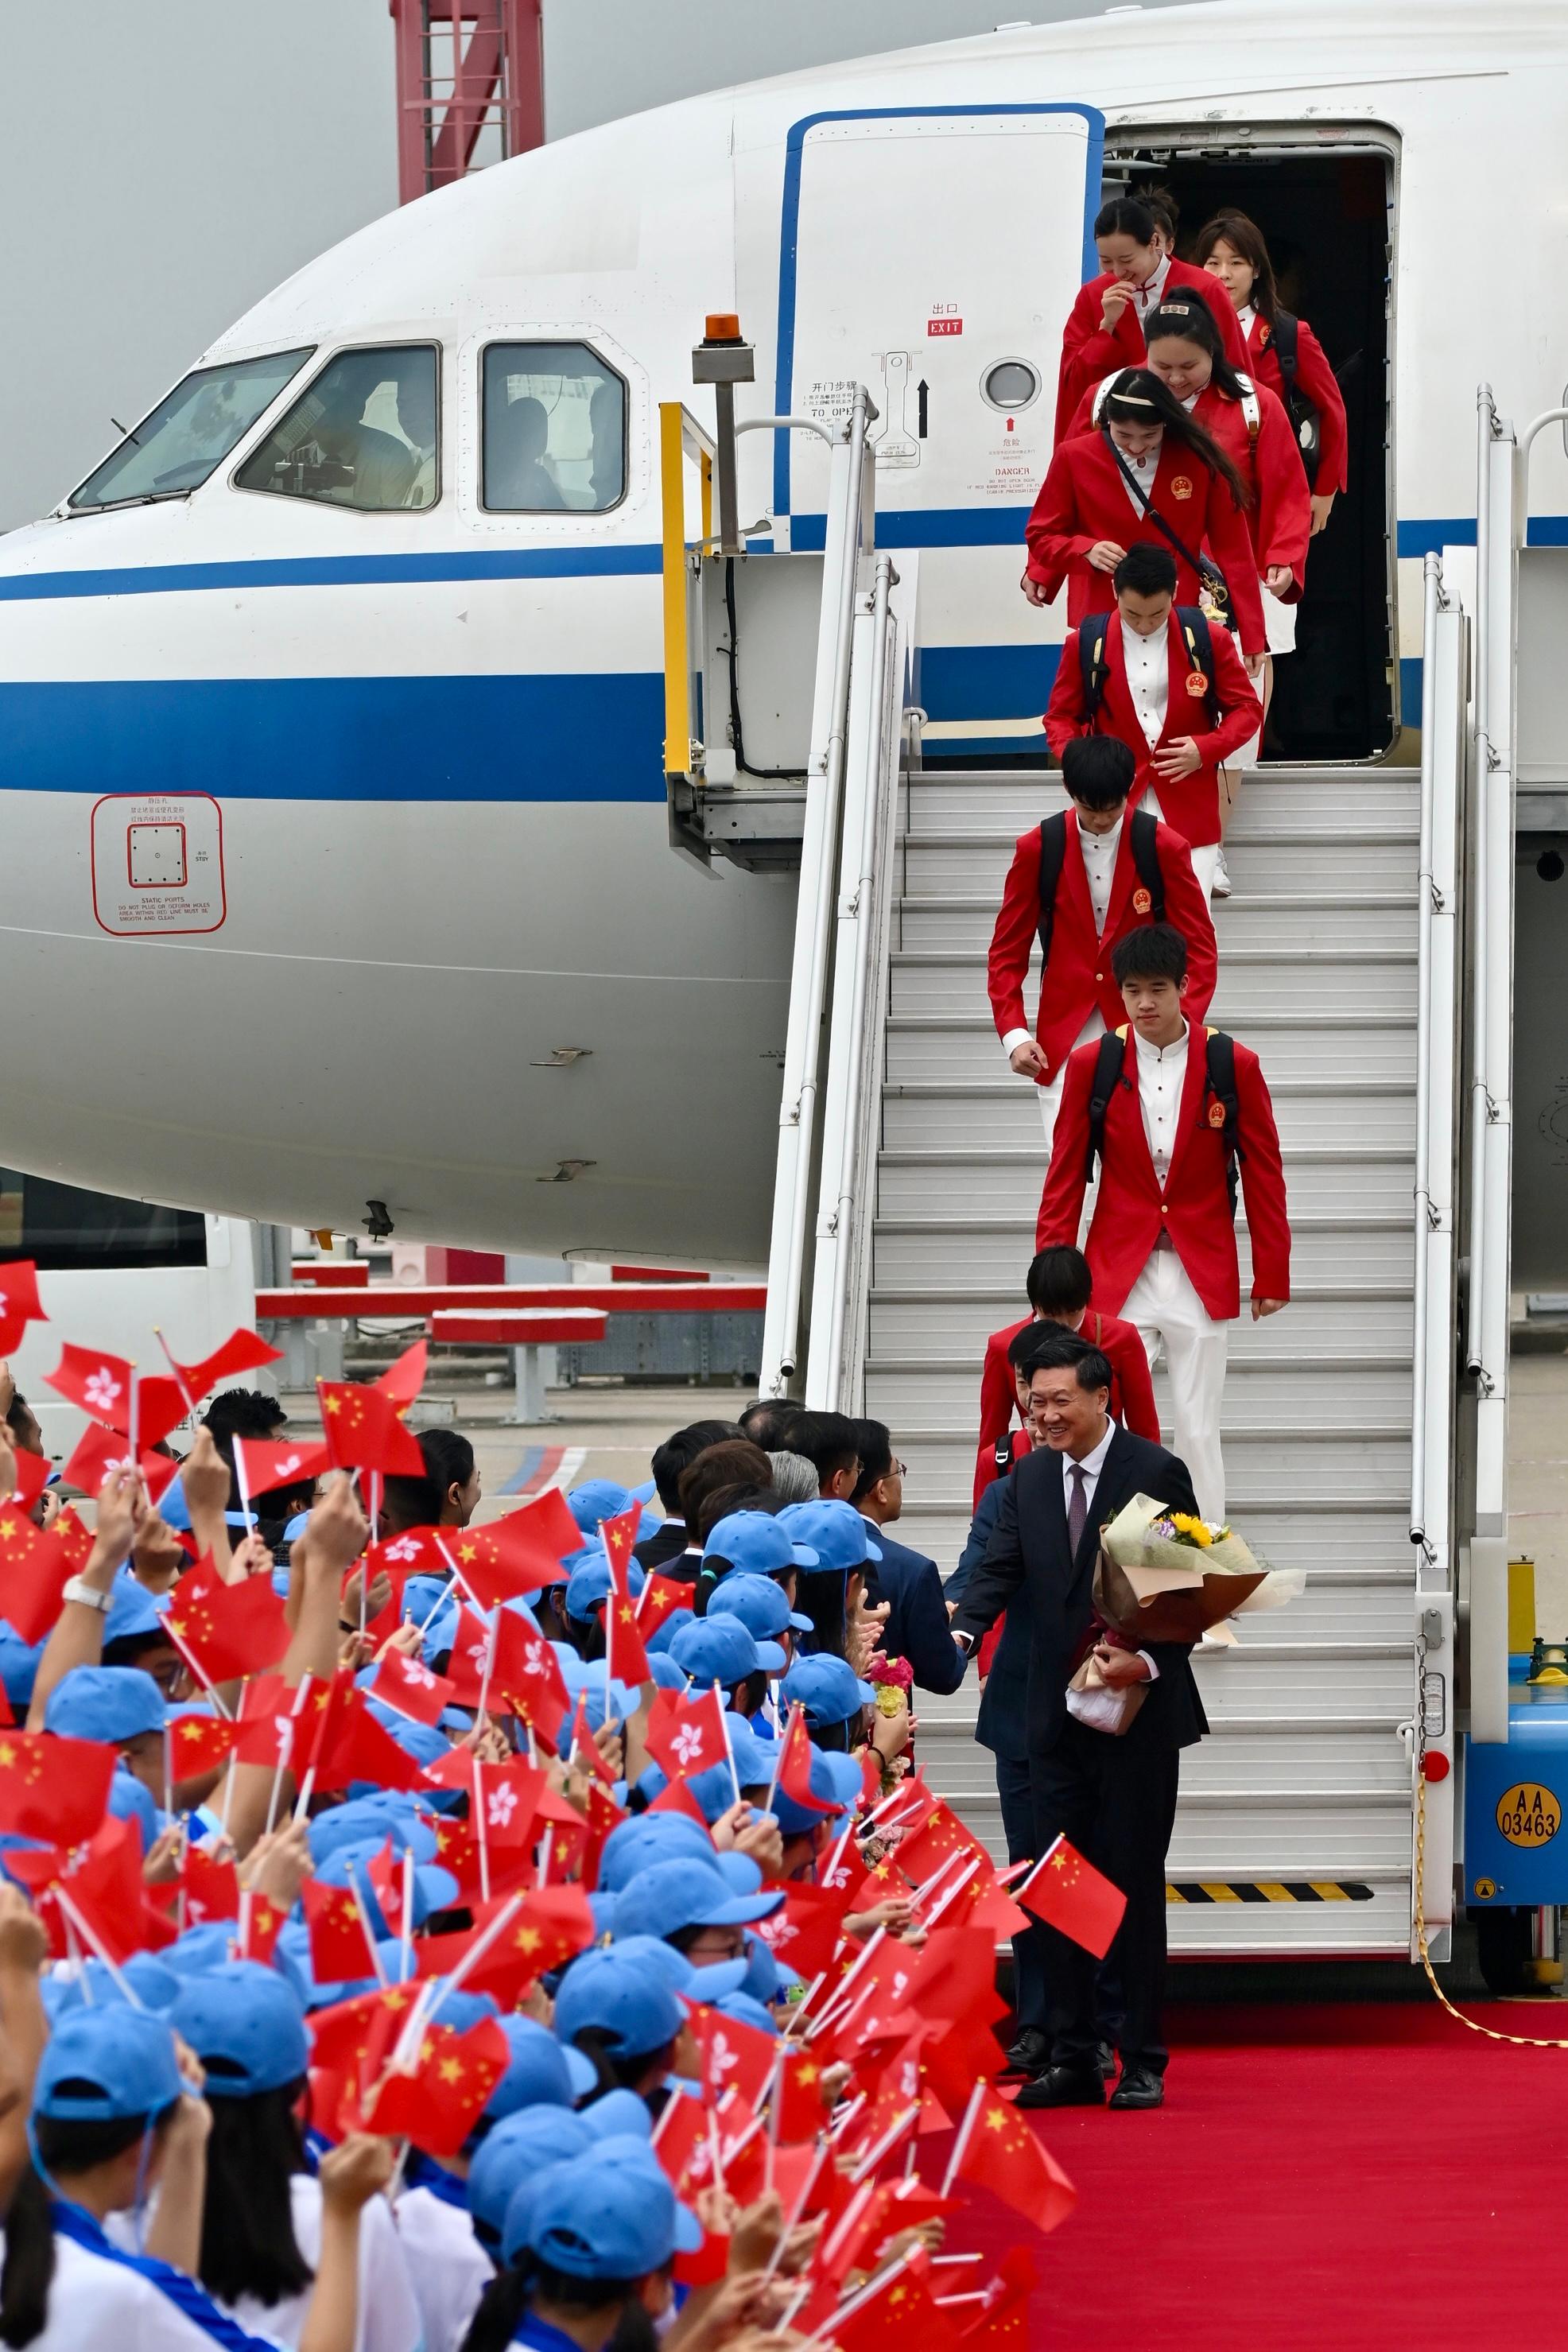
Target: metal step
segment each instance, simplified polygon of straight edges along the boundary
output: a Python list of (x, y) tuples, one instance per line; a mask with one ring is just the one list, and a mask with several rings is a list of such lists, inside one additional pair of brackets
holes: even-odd
[[(943, 1279), (963, 1288), (969, 1281), (1017, 1281), (1034, 1252), (1034, 1218), (1024, 1221), (1005, 1218), (878, 1219), (874, 1231), (873, 1279), (879, 1287)], [(1310, 1218), (1292, 1213), (1292, 1279), (1305, 1287), (1314, 1282), (1361, 1276), (1384, 1285), (1412, 1284), (1414, 1277), (1414, 1242), (1408, 1217)], [(1237, 1235), (1244, 1297), (1251, 1287), (1251, 1250), (1246, 1225), (1239, 1223)]]
[[(1251, 1041), (1247, 1024), (1271, 1024), (1298, 1015), (1304, 997), (1310, 995), (1316, 1017), (1380, 1014), (1397, 1024), (1415, 1022), (1416, 970), (1415, 950), (1312, 950), (1295, 956), (1259, 950), (1229, 951), (1222, 948), (1218, 986), (1206, 1019)], [(984, 956), (973, 951), (900, 950), (891, 957), (891, 1004), (894, 1019), (957, 1018), (990, 1024)], [(1040, 984), (1040, 957), (1034, 955), (1024, 985), (1026, 1006), (1033, 1013)]]
[[(965, 1147), (987, 1150), (997, 1146), (1042, 1150), (1038, 1106), (1031, 1087), (1004, 1069), (1001, 1076), (963, 1081), (907, 1080), (884, 1085), (883, 1143), (889, 1149)], [(1406, 1076), (1391, 1080), (1364, 1077), (1270, 1078), (1270, 1093), (1282, 1148), (1377, 1147), (1414, 1153), (1415, 1090), (1413, 1066)], [(1000, 1059), (994, 1033), (987, 1041), (990, 1056)]]
[[(1299, 1360), (1275, 1357), (1259, 1365), (1238, 1361), (1230, 1367), (1226, 1387), (1225, 1410), (1237, 1426), (1310, 1430), (1369, 1423), (1408, 1430), (1413, 1385), (1410, 1363), (1384, 1358), (1367, 1367), (1335, 1360), (1307, 1367)], [(894, 1370), (871, 1362), (866, 1371), (867, 1412), (907, 1437), (915, 1429), (949, 1432), (973, 1444), (975, 1436), (977, 1384), (972, 1364), (935, 1366), (915, 1360)], [(1169, 1428), (1169, 1386), (1163, 1370), (1156, 1377), (1156, 1402)]]
[[(938, 1219), (957, 1214), (1005, 1215), (1031, 1222), (1038, 1205), (1045, 1161), (1037, 1139), (1034, 1149), (997, 1150), (989, 1153), (886, 1151), (880, 1156), (879, 1203), (887, 1216)], [(1292, 1216), (1342, 1216), (1363, 1209), (1370, 1216), (1408, 1215), (1414, 1195), (1414, 1162), (1402, 1156), (1344, 1147), (1336, 1150), (1292, 1150), (1284, 1154), (1287, 1191)]]
[[(1414, 887), (1384, 892), (1348, 889), (1343, 896), (1238, 892), (1211, 904), (1222, 961), (1234, 950), (1260, 949), (1285, 955), (1354, 949), (1371, 939), (1388, 950), (1415, 954), (1416, 944), (1416, 898)], [(900, 900), (897, 916), (898, 943), (902, 950), (986, 950), (995, 920), (999, 895), (994, 891), (925, 895)]]
[[(1269, 1087), (1290, 1081), (1317, 1082), (1326, 1071), (1342, 1081), (1392, 1086), (1411, 1077), (1414, 1061), (1414, 1020), (1399, 1024), (1379, 1012), (1257, 1019), (1237, 1034), (1259, 1055)], [(992, 1021), (953, 1016), (906, 1020), (890, 1017), (886, 1025), (886, 1077), (889, 1084), (959, 1082), (989, 1062), (1007, 1075)]]
[[(1303, 786), (1286, 776), (1256, 770), (1246, 773), (1227, 830), (1227, 839), (1242, 840), (1287, 824), (1297, 833), (1320, 829), (1342, 836), (1347, 830), (1382, 825), (1415, 834), (1419, 822), (1419, 774), (1415, 771), (1343, 775)], [(1018, 835), (1068, 805), (1058, 775), (1047, 771), (963, 776), (951, 772), (910, 779), (907, 789), (910, 835), (962, 830), (975, 822)]]
[[(1414, 833), (1370, 828), (1321, 834), (1295, 829), (1226, 844), (1226, 864), (1236, 891), (1330, 893), (1338, 884), (1359, 892), (1408, 887), (1416, 855)], [(997, 903), (1015, 845), (1005, 833), (956, 832), (911, 836), (903, 845), (905, 897), (991, 890)]]

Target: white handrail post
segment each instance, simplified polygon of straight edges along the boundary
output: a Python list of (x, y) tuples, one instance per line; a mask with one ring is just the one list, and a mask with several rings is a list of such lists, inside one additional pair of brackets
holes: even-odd
[(1416, 1074), (1412, 1450), (1410, 1535), (1414, 1543), (1426, 1544), (1426, 1423), (1428, 1324), (1426, 1287), (1429, 1248), (1431, 1139), (1429, 1061), (1432, 1028), (1430, 997), (1433, 802), (1436, 786), (1436, 622), (1444, 596), (1440, 556), (1430, 551), (1425, 558), (1416, 1020)]
[(837, 857), (855, 600), (863, 517), (865, 441), (870, 404), (864, 386), (860, 387), (833, 449), (824, 546), (824, 569), (790, 1001), (784, 1068), (760, 1394), (784, 1395), (797, 1361), (808, 1197)]

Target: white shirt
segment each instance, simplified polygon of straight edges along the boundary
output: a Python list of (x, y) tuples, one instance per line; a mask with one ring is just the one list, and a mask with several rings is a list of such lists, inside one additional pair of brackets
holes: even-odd
[(1190, 1031), (1185, 1024), (1181, 1037), (1168, 1047), (1159, 1048), (1135, 1034), (1140, 1099), (1145, 1133), (1157, 1178), (1163, 1190), (1170, 1169), (1186, 1072)]
[(1142, 518), (1144, 513), (1147, 501), (1152, 499), (1163, 443), (1163, 431), (1152, 446), (1140, 457), (1134, 457), (1118, 446), (1116, 454), (1131, 477), (1141, 496), (1135, 495), (1132, 484), (1123, 479), (1123, 488), (1135, 512)]
[(42, 2333), (32, 2340), (38, 2352), (213, 2352), (213, 2337), (144, 2276), (57, 2232), (54, 2243), (55, 2267), (47, 2295), (47, 2317)]
[(1244, 341), (1248, 340), (1257, 316), (1255, 306), (1249, 302), (1242, 307), (1237, 313), (1238, 324)]
[[(1092, 834), (1078, 824), (1078, 836), (1085, 871), (1097, 934), (1103, 937), (1107, 920), (1113, 873), (1123, 822), (1120, 817), (1114, 826), (1105, 834)], [(1009, 1061), (1017, 1045), (1029, 1040), (1032, 1033), (1026, 1027), (1013, 1027), (1003, 1035), (1003, 1052)], [(1104, 1034), (1102, 1022), (1098, 1034)]]
[(1167, 717), (1169, 681), (1168, 629), (1163, 628), (1150, 635), (1141, 635), (1122, 619), (1121, 625), (1124, 665), (1129, 689), (1141, 727), (1151, 750), (1157, 745), (1163, 731)]
[(475, 2237), (468, 2216), (421, 2187), (403, 2191), (395, 2208), (396, 2227), (423, 2316), (426, 2352), (458, 2352), (495, 2268)]
[(1168, 278), (1171, 257), (1168, 254), (1162, 257), (1155, 269), (1140, 288), (1134, 289), (1133, 295), (1140, 321), (1146, 318), (1150, 310), (1163, 300)]
[[(418, 2352), (424, 2339), (424, 2323), (392, 2211), (384, 2198), (378, 2195), (368, 2201), (362, 2212), (358, 2263), (358, 2313), (354, 2352)], [(269, 2306), (248, 2295), (226, 2307), (243, 2328), (289, 2347), (298, 2347), (313, 2291), (310, 2289)], [(290, 2179), (290, 2199), (296, 2243), (313, 2272), (320, 2266), (321, 2232), (321, 2191), (317, 2178), (300, 2173)]]

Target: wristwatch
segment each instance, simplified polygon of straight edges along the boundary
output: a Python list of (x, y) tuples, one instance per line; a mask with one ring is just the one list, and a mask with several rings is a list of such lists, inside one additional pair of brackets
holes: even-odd
[(106, 1615), (110, 1608), (110, 1595), (89, 1583), (79, 1574), (68, 1579), (61, 1589), (62, 1599), (67, 1601), (74, 1601)]

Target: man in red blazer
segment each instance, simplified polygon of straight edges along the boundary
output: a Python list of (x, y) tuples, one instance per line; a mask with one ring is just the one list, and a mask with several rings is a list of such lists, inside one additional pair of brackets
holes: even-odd
[[(1185, 1018), (1187, 946), (1173, 928), (1154, 925), (1119, 941), (1112, 961), (1128, 1016), (1117, 1051), (1103, 1042), (1078, 1048), (1069, 1058), (1059, 1118), (1058, 1144), (1044, 1185), (1037, 1228), (1038, 1247), (1071, 1240), (1077, 1235), (1092, 1149), (1099, 1148), (1100, 1182), (1086, 1249), (1097, 1297), (1139, 1328), (1151, 1360), (1163, 1340), (1171, 1376), (1175, 1450), (1187, 1464), (1205, 1517), (1224, 1520), (1225, 1484), (1219, 1427), (1229, 1322), (1241, 1313), (1231, 1178), (1233, 1157), (1238, 1164), (1253, 1258), (1253, 1319), (1279, 1312), (1289, 1297), (1289, 1233), (1281, 1158), (1269, 1095), (1256, 1055), (1218, 1033), (1206, 1033)], [(1093, 1134), (1097, 1091), (1104, 1097), (1100, 1134)]]
[[(1074, 1045), (1100, 1035), (1123, 1015), (1110, 958), (1116, 941), (1132, 929), (1167, 917), (1192, 943), (1189, 991), (1194, 1013), (1201, 1019), (1213, 994), (1216, 964), (1215, 931), (1184, 840), (1169, 827), (1145, 814), (1128, 820), (1127, 797), (1134, 777), (1133, 753), (1116, 737), (1089, 735), (1065, 742), (1059, 756), (1070, 807), (1019, 836), (988, 951), (988, 991), (997, 1030), (1013, 1071), (1037, 1086), (1048, 1155), (1068, 1054)], [(1026, 1027), (1023, 991), (1036, 935), (1043, 934), (1047, 947), (1035, 1033)], [(1048, 856), (1056, 871), (1048, 912), (1044, 907), (1043, 871)]]
[(1022, 1376), (1016, 1363), (1016, 1344), (1026, 1335), (1046, 1336), (1055, 1326), (1075, 1334), (1104, 1353), (1113, 1370), (1109, 1412), (1135, 1434), (1159, 1444), (1160, 1427), (1146, 1354), (1136, 1327), (1091, 1307), (1092, 1284), (1088, 1261), (1076, 1246), (1063, 1245), (1039, 1251), (1031, 1263), (1025, 1284), (1031, 1316), (992, 1334), (986, 1343), (982, 1376), (979, 1443), (973, 1505), (977, 1510), (984, 1489), (998, 1473), (998, 1448), (1005, 1445), (1016, 1413), (1026, 1426), (1013, 1432), (1008, 1461), (1029, 1450), (1031, 1442), (1018, 1390)]
[(1113, 736), (1129, 746), (1138, 765), (1129, 806), (1142, 803), (1186, 840), (1205, 900), (1212, 891), (1222, 834), (1219, 767), (1249, 741), (1262, 725), (1263, 709), (1228, 631), (1178, 614), (1175, 605), (1177, 565), (1170, 550), (1141, 541), (1130, 549), (1113, 572), (1116, 605), (1101, 625), (1089, 627), (1088, 659), (1099, 649), (1093, 709), (1086, 688), (1084, 633), (1070, 631), (1061, 655), (1044, 721), (1049, 749), (1060, 762), (1069, 743), (1092, 732)]

